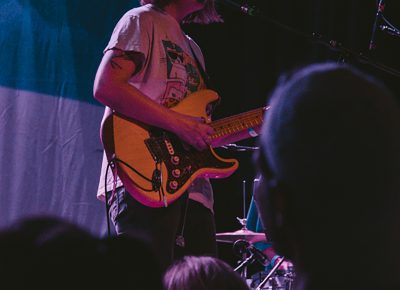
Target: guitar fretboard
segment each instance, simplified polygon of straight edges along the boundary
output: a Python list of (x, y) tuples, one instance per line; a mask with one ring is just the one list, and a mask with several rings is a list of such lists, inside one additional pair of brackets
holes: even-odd
[(269, 109), (269, 107), (262, 107), (246, 112), (233, 116), (214, 121), (210, 124), (216, 132), (210, 137), (213, 139), (219, 138), (228, 135), (234, 134), (250, 128), (256, 127), (262, 124), (263, 120), (263, 115), (265, 111)]

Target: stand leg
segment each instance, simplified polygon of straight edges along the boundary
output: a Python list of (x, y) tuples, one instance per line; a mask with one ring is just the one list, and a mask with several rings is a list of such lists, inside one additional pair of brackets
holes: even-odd
[(258, 286), (256, 289), (257, 290), (261, 290), (266, 283), (272, 276), (283, 262), (284, 261), (284, 257), (281, 257), (280, 261), (274, 266), (264, 279)]

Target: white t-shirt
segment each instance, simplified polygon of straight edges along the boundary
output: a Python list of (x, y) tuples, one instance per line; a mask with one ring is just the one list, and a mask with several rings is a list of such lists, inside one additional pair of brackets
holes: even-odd
[[(204, 89), (205, 85), (192, 53), (193, 50), (204, 69), (204, 58), (198, 45), (189, 37), (185, 35), (176, 19), (153, 5), (149, 4), (129, 10), (119, 21), (115, 27), (110, 40), (104, 51), (112, 49), (119, 49), (125, 51), (133, 51), (143, 53), (144, 59), (142, 67), (128, 82), (157, 102), (167, 107), (173, 107), (188, 95), (200, 89)], [(213, 193), (210, 181), (206, 178), (197, 178), (188, 189), (190, 198), (199, 202), (213, 211)], [(104, 153), (97, 196), (100, 200), (104, 200), (105, 188), (105, 179), (107, 164), (107, 159)], [(107, 175), (107, 192), (113, 188), (113, 176), (111, 170)], [(104, 118), (110, 113), (110, 109), (106, 107)], [(122, 186), (122, 182), (117, 178), (117, 186)]]

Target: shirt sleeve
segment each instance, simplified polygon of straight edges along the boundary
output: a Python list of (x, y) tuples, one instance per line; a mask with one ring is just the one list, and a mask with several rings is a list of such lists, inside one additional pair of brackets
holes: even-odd
[(105, 52), (111, 49), (119, 49), (125, 51), (135, 51), (141, 53), (147, 58), (151, 44), (151, 40), (152, 22), (147, 19), (149, 17), (134, 15), (127, 13), (120, 19), (114, 29), (109, 42), (104, 51)]

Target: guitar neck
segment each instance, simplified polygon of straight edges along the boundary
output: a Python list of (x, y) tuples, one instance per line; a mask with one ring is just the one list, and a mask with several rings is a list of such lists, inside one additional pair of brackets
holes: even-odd
[(210, 124), (213, 128), (215, 132), (211, 137), (215, 139), (232, 135), (243, 131), (260, 126), (262, 125), (264, 112), (270, 108), (268, 107), (262, 107), (253, 110), (236, 115), (214, 121)]

